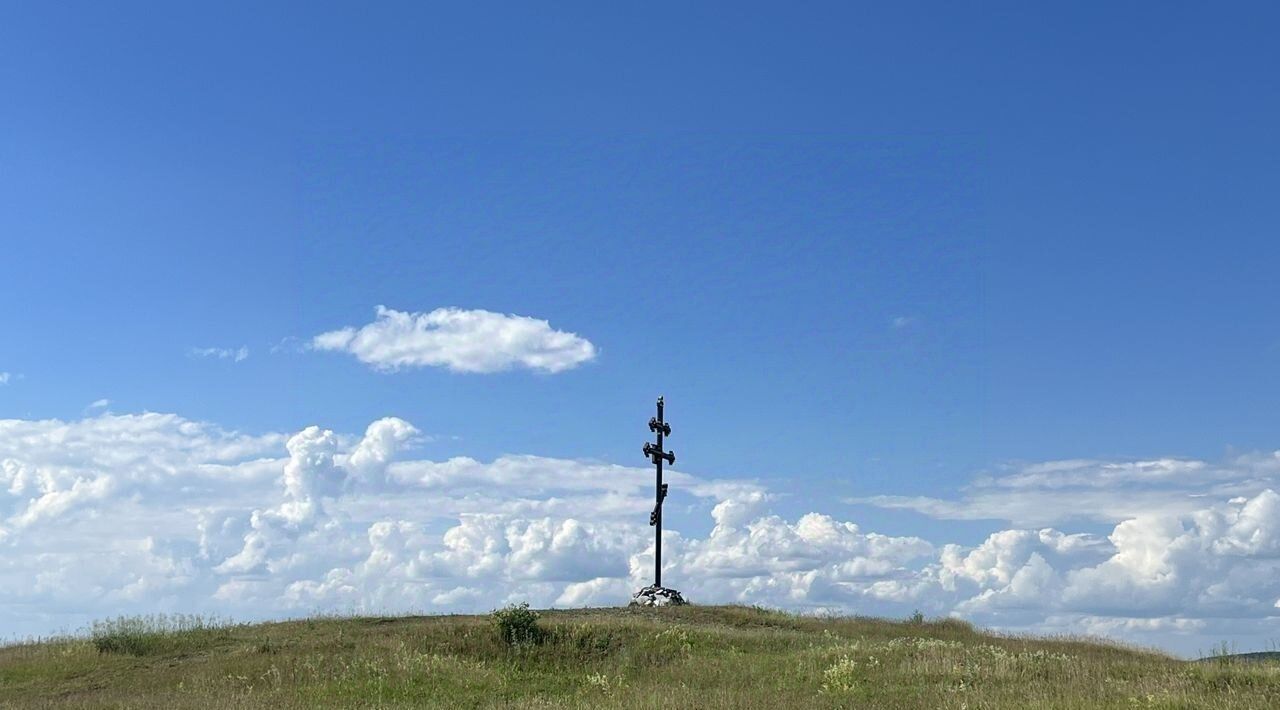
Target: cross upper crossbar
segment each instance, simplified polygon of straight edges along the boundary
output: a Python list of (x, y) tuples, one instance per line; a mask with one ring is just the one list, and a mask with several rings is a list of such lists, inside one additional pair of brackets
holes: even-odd
[(657, 418), (652, 417), (649, 421), (649, 427), (650, 431), (655, 432), (662, 429), (664, 436), (669, 436), (671, 433), (670, 425), (664, 422), (659, 422)]

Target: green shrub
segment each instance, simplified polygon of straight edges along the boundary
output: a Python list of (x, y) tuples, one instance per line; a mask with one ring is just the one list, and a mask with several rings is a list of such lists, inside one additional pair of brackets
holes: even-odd
[(491, 616), (501, 638), (507, 643), (514, 646), (528, 645), (541, 643), (544, 637), (544, 632), (538, 625), (539, 613), (530, 609), (526, 601), (493, 611)]

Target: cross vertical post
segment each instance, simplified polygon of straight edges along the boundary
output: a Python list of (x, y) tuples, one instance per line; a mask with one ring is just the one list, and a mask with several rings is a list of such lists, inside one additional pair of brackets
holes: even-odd
[(656, 446), (646, 441), (642, 451), (654, 464), (656, 469), (655, 507), (650, 515), (649, 524), (655, 527), (655, 588), (662, 588), (661, 576), (662, 566), (661, 560), (662, 540), (662, 505), (667, 493), (668, 486), (663, 483), (663, 462), (674, 465), (675, 457), (674, 452), (663, 452), (664, 437), (671, 433), (671, 429), (664, 419), (664, 398), (660, 395), (657, 400), (657, 416), (649, 420), (650, 431), (656, 433)]

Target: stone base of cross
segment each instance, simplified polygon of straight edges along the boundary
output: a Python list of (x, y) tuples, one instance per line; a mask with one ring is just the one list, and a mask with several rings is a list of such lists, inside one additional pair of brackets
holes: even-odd
[(630, 606), (656, 607), (684, 605), (688, 603), (677, 590), (651, 585), (643, 588), (634, 594)]

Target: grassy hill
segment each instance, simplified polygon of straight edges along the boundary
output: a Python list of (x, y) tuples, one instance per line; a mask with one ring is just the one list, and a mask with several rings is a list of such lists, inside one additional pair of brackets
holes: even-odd
[(660, 609), (611, 609), (543, 612), (534, 627), (522, 626), (518, 617), (503, 632), (489, 616), (330, 618), (252, 625), (216, 625), (190, 619), (132, 619), (98, 624), (90, 636), (0, 647), (0, 707), (257, 708), (372, 707), (835, 708), (1271, 708), (1280, 707), (1280, 663), (1188, 663), (1155, 653), (1079, 640), (989, 636), (955, 620), (902, 622), (863, 618), (810, 618), (751, 608), (692, 606)]

